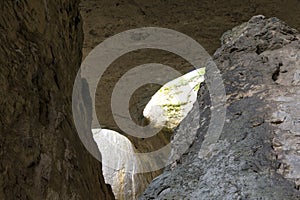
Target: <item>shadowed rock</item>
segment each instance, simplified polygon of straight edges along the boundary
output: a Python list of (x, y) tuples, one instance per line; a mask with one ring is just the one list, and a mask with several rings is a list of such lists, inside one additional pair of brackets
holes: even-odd
[[(12, 1), (0, 1), (0, 88), (1, 94), (0, 103), (1, 107), (0, 116), (0, 199), (8, 200), (13, 199), (73, 199), (114, 199), (111, 189), (105, 183), (102, 175), (101, 164), (86, 151), (79, 138), (73, 123), (71, 104), (71, 98), (74, 80), (81, 61), (81, 53), (83, 36), (81, 19), (78, 10), (79, 0), (71, 1), (53, 0), (49, 1), (29, 0), (16, 0)], [(89, 110), (83, 110), (82, 120), (91, 123), (91, 117), (89, 117)], [(90, 134), (87, 140), (92, 140), (90, 128), (84, 127)], [(78, 103), (83, 97), (77, 96)], [(81, 86), (84, 87), (84, 81)]]

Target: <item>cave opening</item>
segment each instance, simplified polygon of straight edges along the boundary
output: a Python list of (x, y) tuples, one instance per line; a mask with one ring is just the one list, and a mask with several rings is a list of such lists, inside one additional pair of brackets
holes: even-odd
[[(170, 141), (174, 130), (192, 108), (193, 104), (196, 100), (200, 82), (203, 82), (204, 68), (195, 69), (187, 60), (173, 53), (164, 50), (152, 49), (138, 49), (125, 54), (119, 57), (110, 64), (103, 74), (98, 83), (95, 96), (95, 105), (97, 124), (93, 116), (92, 129), (93, 136), (102, 155), (102, 167), (103, 173), (106, 183), (111, 185), (116, 199), (137, 199), (143, 192), (153, 179), (162, 173), (171, 152), (171, 145)], [(128, 109), (132, 120), (136, 125), (157, 130), (156, 134), (151, 137), (134, 137), (130, 131), (126, 131), (119, 127), (114, 118), (111, 104), (114, 90), (119, 81), (133, 69), (146, 63), (158, 63), (169, 66), (178, 72), (177, 74), (172, 74), (167, 71), (162, 74), (167, 77), (162, 77), (165, 81), (159, 84), (153, 83), (146, 83), (134, 91), (128, 103)], [(106, 27), (100, 27), (108, 22), (99, 20), (99, 24), (95, 25), (91, 19), (100, 14), (88, 11), (84, 0), (82, 3), (83, 29), (85, 33), (83, 51), (83, 60), (87, 57), (91, 50), (100, 42), (113, 35), (104, 35), (98, 32), (100, 30), (106, 30)], [(136, 155), (148, 154), (150, 152), (152, 160), (147, 158), (142, 158)], [(153, 156), (152, 152), (157, 152), (162, 149), (167, 149), (160, 155)], [(126, 103), (119, 105), (120, 109), (125, 106)], [(151, 69), (148, 76), (151, 76)], [(98, 121), (101, 127), (98, 126)], [(155, 67), (162, 67), (161, 65)]]
[[(132, 28), (150, 26), (158, 26), (171, 28), (175, 30), (181, 31), (191, 36), (201, 43), (210, 54), (213, 54), (220, 45), (219, 38), (224, 32), (241, 23), (247, 20), (255, 14), (264, 14), (268, 16), (273, 15), (266, 7), (264, 2), (255, 2), (264, 6), (254, 6), (246, 4), (241, 4), (237, 1), (231, 4), (219, 2), (218, 4), (211, 2), (207, 2), (203, 4), (199, 1), (192, 1), (187, 4), (177, 3), (182, 10), (173, 13), (169, 13), (172, 8), (171, 4), (160, 2), (156, 8), (156, 3), (146, 2), (141, 2), (139, 6), (135, 3), (114, 1), (101, 1), (97, 2), (88, 0), (81, 0), (81, 11), (83, 18), (84, 41), (83, 52), (83, 59), (87, 56), (90, 51), (100, 42), (118, 33)], [(103, 89), (96, 94), (99, 99), (96, 103), (97, 115), (101, 124), (104, 124), (102, 137), (96, 126), (92, 131), (97, 135), (96, 139), (101, 145), (108, 140), (112, 140), (117, 141), (123, 145), (128, 155), (120, 156), (120, 152), (110, 152), (109, 148), (99, 147), (103, 159), (110, 161), (110, 159), (119, 160), (129, 155), (131, 160), (135, 160), (131, 156), (137, 151), (143, 152), (143, 148), (147, 150), (154, 148), (147, 145), (143, 145), (145, 142), (143, 138), (138, 140), (125, 136), (112, 119), (110, 108), (103, 105), (110, 105), (111, 94), (107, 94), (106, 91), (111, 91), (119, 78), (128, 70), (135, 66), (145, 63), (153, 62), (153, 57), (157, 63), (164, 63), (178, 69), (184, 75), (193, 69), (185, 61), (161, 51), (155, 51), (147, 49), (130, 53), (113, 63), (109, 70), (107, 70), (104, 79), (100, 80), (98, 87)], [(139, 179), (148, 184), (153, 178), (161, 173), (161, 170), (154, 173), (146, 173), (146, 175), (136, 174), (139, 177), (135, 177), (135, 172), (132, 166), (127, 166), (132, 173), (124, 173), (125, 163), (119, 165), (123, 167), (108, 171), (104, 162), (103, 169), (106, 182), (113, 186), (114, 193), (117, 199), (131, 199), (147, 187), (131, 180)], [(136, 123), (140, 125), (148, 125), (149, 119), (153, 121), (158, 119), (153, 114), (161, 111), (152, 110), (146, 105), (151, 102), (151, 97), (159, 90), (160, 86), (156, 85), (149, 85), (134, 93), (138, 98), (130, 100), (130, 112), (131, 116)], [(175, 113), (181, 111), (181, 103), (174, 103), (168, 104), (161, 105), (169, 115), (170, 119), (159, 119), (158, 122), (167, 122), (168, 126), (174, 127), (181, 121)], [(294, 18), (287, 15), (286, 10), (291, 10), (284, 6), (281, 9), (276, 11), (279, 17), (291, 23)], [(223, 10), (216, 15), (223, 15), (219, 18), (215, 18), (216, 10)], [(231, 13), (233, 8), (244, 11), (242, 12)], [(175, 20), (169, 19), (170, 14), (179, 17)], [(160, 91), (161, 95), (166, 93), (169, 89)], [(194, 8), (200, 8), (199, 12), (194, 12)], [(124, 198), (124, 191), (128, 193)], [(195, 90), (200, 89), (196, 85)], [(205, 12), (207, 16), (201, 15)], [(113, 174), (117, 174), (115, 179)], [(190, 16), (188, 13), (194, 13)], [(116, 153), (115, 157), (112, 153)]]
[[(152, 171), (148, 170), (142, 173), (140, 167), (145, 165), (145, 161), (140, 158), (138, 154), (156, 150), (170, 143), (170, 137), (176, 127), (190, 111), (195, 101), (196, 101), (200, 83), (204, 80), (205, 68), (200, 68), (185, 74), (163, 85), (157, 91), (148, 101), (146, 105), (141, 108), (136, 108), (137, 103), (133, 104), (133, 109), (142, 109), (142, 118), (139, 112), (131, 112), (133, 119), (143, 119), (160, 129), (158, 139), (160, 140), (165, 139), (160, 146), (156, 140), (150, 140), (143, 138), (136, 139), (131, 137), (127, 138), (124, 134), (113, 130), (97, 128), (92, 129), (93, 137), (101, 153), (103, 173), (106, 183), (111, 185), (116, 199), (137, 199), (142, 193), (151, 181), (157, 176), (162, 173), (163, 167), (161, 166)], [(140, 87), (134, 95), (139, 95), (138, 90), (145, 91)], [(169, 153), (165, 156), (169, 156), (170, 152)]]

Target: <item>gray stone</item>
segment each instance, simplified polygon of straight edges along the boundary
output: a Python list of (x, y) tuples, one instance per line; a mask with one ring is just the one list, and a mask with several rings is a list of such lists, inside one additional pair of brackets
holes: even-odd
[(197, 131), (196, 139), (186, 153), (174, 163), (165, 169), (163, 174), (156, 178), (149, 186), (140, 199), (268, 199), (288, 199), (295, 200), (300, 199), (299, 182), (299, 111), (299, 85), (298, 81), (300, 38), (298, 32), (276, 18), (267, 19), (263, 16), (255, 16), (250, 21), (223, 34), (222, 41), (222, 47), (216, 51), (213, 58), (222, 74), (227, 96), (227, 111), (225, 123), (219, 140), (205, 157), (199, 156), (199, 152), (206, 136), (211, 115), (210, 107), (211, 103), (210, 95), (206, 84), (202, 84), (198, 93), (198, 102), (201, 110), (199, 120), (195, 122), (197, 112), (193, 109), (175, 131), (174, 137), (181, 137), (192, 129)]

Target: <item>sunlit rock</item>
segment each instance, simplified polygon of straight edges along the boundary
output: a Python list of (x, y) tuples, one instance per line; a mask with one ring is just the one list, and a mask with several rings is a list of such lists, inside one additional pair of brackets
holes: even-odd
[[(111, 185), (116, 198), (119, 199), (136, 199), (138, 185), (143, 184), (135, 181), (140, 179), (135, 175), (134, 167), (138, 162), (134, 156), (134, 150), (132, 145), (128, 139), (117, 132), (106, 129), (92, 129), (94, 139), (97, 144), (102, 156), (103, 172), (105, 178), (105, 182)], [(199, 84), (204, 80), (203, 76), (205, 72), (204, 68), (201, 68), (188, 73), (164, 85), (152, 98), (144, 110), (144, 115), (156, 126), (161, 127), (165, 127), (172, 129), (177, 126), (191, 109), (193, 104), (196, 100)]]
[(134, 162), (136, 162), (134, 157), (132, 145), (128, 139), (124, 136), (117, 132), (111, 130), (105, 129), (92, 129), (94, 139), (97, 144), (102, 156), (102, 167), (104, 177), (106, 183), (111, 185), (113, 192), (115, 195), (116, 199), (127, 199), (127, 197), (135, 197), (134, 181), (133, 177), (134, 173)]
[(174, 80), (169, 82), (159, 89), (151, 99), (145, 108), (143, 113), (146, 118), (153, 123), (156, 127), (165, 127), (171, 129), (175, 128), (191, 109), (193, 105), (197, 98), (197, 94), (199, 87), (200, 83), (204, 81), (205, 68), (201, 68), (190, 72)]

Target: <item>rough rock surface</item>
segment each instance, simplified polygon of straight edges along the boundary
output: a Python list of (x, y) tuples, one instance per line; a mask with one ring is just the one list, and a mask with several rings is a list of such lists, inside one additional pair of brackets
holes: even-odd
[[(173, 29), (189, 35), (197, 41), (212, 55), (220, 45), (219, 38), (225, 31), (248, 20), (253, 16), (259, 14), (263, 14), (269, 17), (275, 16), (287, 22), (291, 25), (299, 30), (300, 26), (300, 2), (297, 0), (287, 0), (283, 1), (273, 0), (247, 0), (243, 1), (239, 0), (201, 0), (177, 1), (165, 0), (157, 0), (155, 1), (143, 0), (81, 0), (81, 12), (83, 17), (84, 27), (84, 37), (83, 58), (97, 45), (107, 38), (123, 31), (134, 28), (151, 26), (154, 27), (163, 27)], [(99, 82), (97, 94), (99, 99), (96, 103), (97, 114), (100, 123), (106, 125), (103, 128), (111, 129), (120, 132), (113, 120), (110, 107), (111, 93), (116, 83), (125, 72), (141, 64), (150, 63), (161, 63), (172, 67), (178, 70), (182, 73), (186, 73), (193, 69), (188, 62), (175, 55), (162, 51), (145, 49), (147, 50), (136, 51), (126, 54), (113, 62), (105, 74), (103, 79)], [(135, 92), (130, 102), (130, 114), (137, 123), (141, 122), (143, 110), (153, 94), (161, 87), (157, 85), (149, 84)], [(157, 140), (151, 140), (146, 146), (144, 141), (135, 141), (140, 151), (148, 152), (164, 144), (157, 142)], [(152, 178), (144, 176), (148, 181)], [(141, 183), (149, 182), (141, 179)]]
[[(225, 33), (222, 38), (222, 47), (214, 54), (213, 58), (222, 74), (227, 96), (227, 113), (225, 123), (219, 140), (206, 157), (198, 156), (204, 138), (208, 127), (211, 113), (210, 108), (210, 95), (205, 84), (202, 84), (198, 95), (198, 102), (201, 109), (199, 122), (196, 113), (194, 108), (175, 131), (175, 137), (188, 134), (190, 130), (197, 130), (197, 137), (190, 149), (174, 164), (165, 169), (164, 173), (155, 179), (146, 190), (140, 199), (261, 199), (288, 199), (295, 200), (300, 199), (299, 182), (299, 159), (300, 155), (299, 140), (299, 96), (299, 82), (300, 36), (298, 32), (276, 18), (266, 19), (262, 16), (255, 16), (248, 22)], [(209, 72), (207, 72), (205, 80), (209, 80)]]
[(75, 0), (53, 0), (49, 1), (29, 0), (0, 1), (0, 87), (1, 93), (0, 106), (0, 199), (114, 199), (110, 187), (104, 183), (100, 163), (93, 158), (84, 148), (79, 139), (73, 124), (71, 109), (71, 98), (73, 82), (81, 61), (81, 52), (83, 36), (81, 19), (77, 8), (79, 1)]
[[(212, 55), (220, 45), (219, 38), (225, 31), (248, 20), (253, 16), (259, 14), (263, 14), (269, 17), (275, 16), (282, 19), (295, 28), (300, 29), (300, 2), (297, 0), (287, 0), (283, 1), (273, 0), (247, 0), (243, 1), (239, 0), (200, 0), (191, 0), (187, 1), (177, 0), (157, 0), (155, 1), (143, 0), (82, 0), (80, 9), (83, 17), (84, 27), (84, 37), (83, 58), (96, 46), (104, 40), (109, 37), (126, 30), (139, 27), (163, 27), (173, 29), (189, 35), (197, 41)], [(112, 129), (120, 133), (113, 120), (111, 113), (110, 106), (111, 94), (115, 84), (125, 72), (141, 64), (150, 63), (161, 63), (172, 67), (178, 70), (182, 73), (186, 73), (193, 69), (188, 62), (178, 56), (163, 51), (146, 49), (129, 53), (121, 57), (111, 64), (104, 77), (97, 87), (101, 88), (96, 92), (99, 99), (96, 103), (97, 114), (99, 118), (100, 123), (107, 126), (102, 128)], [(153, 94), (161, 87), (157, 85), (149, 84), (135, 92), (130, 103), (130, 111), (131, 115), (136, 122), (142, 121), (142, 112)], [(136, 141), (141, 151), (149, 152), (147, 149), (154, 149), (162, 145), (144, 145), (144, 142)], [(155, 143), (158, 141), (154, 140), (147, 143)], [(152, 178), (144, 176), (148, 181)], [(141, 183), (146, 183), (142, 179)]]
[[(290, 25), (299, 30), (300, 28), (300, 4), (298, 0), (287, 0), (283, 1), (273, 0), (246, 0), (242, 1), (238, 0), (213, 0), (189, 0), (188, 2), (183, 0), (158, 0), (154, 1), (144, 0), (100, 0), (81, 0), (81, 12), (84, 20), (84, 31), (85, 35), (83, 53), (83, 58), (97, 45), (106, 38), (126, 30), (139, 27), (163, 27), (173, 29), (189, 35), (196, 40), (212, 55), (220, 46), (219, 39), (223, 33), (231, 28), (249, 20), (252, 16), (260, 14), (270, 17), (275, 16), (285, 21)], [(135, 64), (134, 62), (141, 60), (145, 63), (153, 62), (153, 59), (167, 56), (161, 52), (147, 52), (140, 56), (137, 52), (126, 57), (123, 57), (121, 62), (116, 63), (119, 69), (128, 68), (130, 64)], [(191, 69), (188, 63), (180, 62), (176, 56), (171, 56), (162, 60), (175, 67), (182, 69)], [(115, 76), (111, 76), (109, 80), (114, 80)]]
[[(81, 13), (83, 17), (84, 37), (83, 57), (86, 57), (90, 51), (105, 39), (126, 30), (141, 27), (163, 27), (173, 29), (188, 35), (197, 41), (212, 55), (220, 45), (219, 40), (220, 36), (227, 30), (248, 20), (254, 15), (261, 14), (271, 17), (275, 16), (286, 21), (291, 25), (299, 30), (300, 26), (300, 4), (298, 0), (281, 1), (275, 0), (245, 0), (247, 1), (233, 0), (224, 1), (222, 0), (191, 0), (187, 3), (186, 1), (175, 1), (158, 0), (154, 1), (144, 0), (135, 1), (113, 0), (81, 0)], [(115, 84), (125, 72), (141, 64), (150, 63), (160, 63), (170, 66), (184, 74), (193, 69), (191, 65), (180, 57), (165, 51), (153, 50), (150, 49), (131, 52), (119, 58), (111, 64), (104, 76), (103, 80), (99, 82), (97, 96), (101, 97), (96, 103), (97, 115), (101, 124), (106, 125), (104, 128), (110, 129), (121, 132), (116, 125), (113, 120), (110, 107), (111, 94)], [(132, 97), (130, 114), (138, 123), (144, 108), (152, 96), (160, 87), (156, 85), (148, 85), (137, 91)]]

